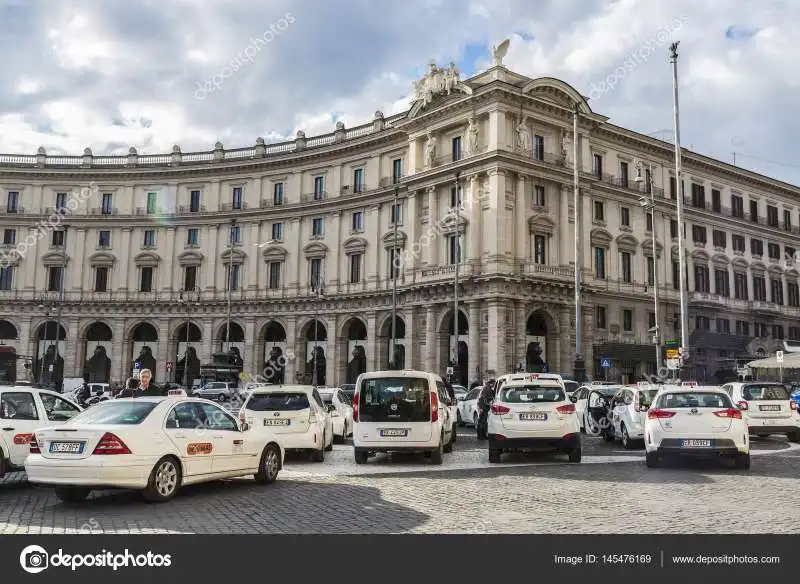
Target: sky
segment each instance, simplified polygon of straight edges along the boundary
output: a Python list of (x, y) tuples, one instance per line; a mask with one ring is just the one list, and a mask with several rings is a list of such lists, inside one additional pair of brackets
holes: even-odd
[(210, 150), (218, 140), (228, 148), (252, 146), (257, 137), (276, 142), (302, 130), (309, 136), (331, 132), (338, 120), (349, 127), (372, 121), (376, 109), (388, 115), (408, 109), (412, 85), (433, 58), (442, 66), (454, 60), (464, 79), (490, 66), (490, 47), (508, 37), (512, 43), (504, 63), (509, 69), (533, 77), (560, 77), (589, 98), (593, 110), (609, 117), (611, 123), (672, 141), (672, 71), (668, 59), (669, 43), (680, 40), (679, 75), (682, 146), (729, 163), (739, 166), (800, 186), (800, 116), (797, 111), (800, 82), (800, 2), (775, 0), (449, 0), (169, 0), (83, 0), (74, 3), (45, 0), (0, 0), (0, 153), (33, 153), (42, 145), (51, 153), (81, 154), (87, 146), (96, 154), (124, 153), (133, 145), (142, 153), (167, 153), (175, 143), (184, 151)]

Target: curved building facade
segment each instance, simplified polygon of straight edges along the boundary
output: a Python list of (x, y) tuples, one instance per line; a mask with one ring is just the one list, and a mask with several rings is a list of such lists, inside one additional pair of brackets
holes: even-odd
[[(287, 380), (310, 374), (316, 361), (321, 384), (351, 383), (360, 372), (389, 366), (393, 287), (397, 300), (397, 365), (441, 372), (453, 361), (463, 383), (487, 374), (547, 363), (551, 371), (570, 373), (575, 355), (573, 159), (572, 112), (579, 108), (580, 236), (583, 271), (583, 352), (590, 375), (635, 378), (655, 368), (655, 352), (648, 330), (656, 323), (652, 286), (660, 290), (658, 318), (663, 338), (679, 338), (674, 165), (671, 144), (612, 125), (573, 88), (555, 78), (529, 79), (499, 65), (468, 80), (434, 65), (417, 86), (418, 98), (409, 111), (387, 118), (377, 111), (371, 123), (313, 138), (299, 133), (294, 141), (229, 150), (218, 143), (210, 152), (149, 155), (96, 156), (87, 149), (82, 156), (0, 154), (0, 265), (0, 342), (36, 359), (37, 374), (103, 377), (119, 380), (129, 376), (135, 359), (153, 367), (157, 380), (182, 380), (186, 347), (201, 361), (231, 345), (239, 348), (247, 372), (259, 374), (271, 355), (284, 354)], [(706, 378), (732, 358), (774, 349), (781, 340), (800, 337), (800, 299), (793, 257), (800, 243), (799, 189), (690, 152), (685, 152), (682, 192), (688, 205), (685, 224), (694, 372)], [(459, 315), (453, 319), (457, 278)]]

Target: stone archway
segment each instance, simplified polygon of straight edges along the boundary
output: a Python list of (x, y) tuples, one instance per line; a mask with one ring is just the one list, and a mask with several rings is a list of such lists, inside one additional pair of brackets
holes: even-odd
[[(18, 332), (16, 327), (10, 322), (6, 320), (0, 320), (0, 354), (0, 384), (9, 384), (13, 385), (18, 380), (17, 354), (16, 343), (15, 342), (18, 338)], [(25, 379), (25, 375), (21, 374), (19, 379)], [(27, 369), (22, 369), (20, 373), (27, 372)], [(7, 345), (6, 341), (11, 341), (11, 346)]]
[(219, 327), (214, 345), (217, 351), (226, 353), (231, 350), (238, 354), (240, 358), (244, 359), (245, 351), (245, 335), (243, 327), (235, 321), (230, 321), (230, 339), (228, 339), (228, 323), (226, 322)]
[(192, 322), (185, 322), (176, 329), (173, 337), (174, 353), (174, 381), (187, 387), (191, 387), (195, 381), (200, 379), (200, 371), (201, 361), (197, 351), (202, 341), (202, 333), (200, 327)]
[(110, 327), (105, 322), (94, 322), (86, 329), (83, 356), (83, 368), (82, 372), (83, 378), (86, 382), (110, 383), (111, 375), (111, 361), (113, 333)]
[(312, 319), (306, 323), (301, 331), (301, 343), (299, 357), (305, 364), (301, 371), (299, 367), (296, 375), (298, 383), (311, 384), (322, 386), (327, 385), (327, 361), (329, 350), (328, 333), (326, 325), (318, 319)]
[(40, 325), (36, 334), (36, 352), (34, 366), (34, 377), (44, 386), (53, 386), (62, 382), (64, 371), (64, 357), (66, 353), (66, 329), (55, 320), (48, 320)]
[(406, 325), (404, 319), (398, 315), (395, 320), (395, 363), (392, 365), (391, 352), (392, 326), (392, 316), (387, 317), (381, 326), (379, 337), (380, 354), (378, 367), (382, 370), (401, 370), (409, 367), (407, 355), (408, 354), (406, 332)]
[(263, 333), (264, 345), (263, 370), (261, 374), (267, 383), (281, 384), (286, 382), (286, 365), (288, 357), (287, 352), (287, 336), (286, 331), (282, 324), (275, 321), (270, 321), (266, 326)]
[(157, 350), (159, 338), (157, 329), (151, 324), (147, 322), (141, 322), (132, 329), (129, 342), (130, 341), (132, 361), (127, 367), (129, 374), (132, 374), (135, 368), (135, 363), (139, 362), (139, 369), (150, 369), (153, 375), (152, 382), (158, 383), (157, 358)]
[(444, 316), (439, 329), (440, 339), (440, 362), (443, 366), (442, 375), (446, 374), (446, 368), (452, 366), (454, 370), (454, 374), (451, 380), (452, 383), (468, 386), (469, 380), (469, 323), (467, 315), (464, 310), (459, 309), (458, 327), (457, 334), (454, 325), (453, 310), (451, 309)]
[(525, 372), (554, 372), (557, 367), (556, 363), (558, 338), (557, 337), (556, 324), (552, 316), (543, 309), (537, 309), (530, 313), (526, 321), (525, 330)]
[(367, 358), (366, 347), (368, 340), (367, 327), (361, 319), (353, 317), (344, 324), (342, 328), (342, 335), (347, 343), (347, 348), (342, 357), (345, 370), (345, 383), (354, 384), (359, 375), (367, 371)]
[(0, 341), (14, 341), (18, 339), (18, 331), (15, 325), (7, 320), (0, 320)]

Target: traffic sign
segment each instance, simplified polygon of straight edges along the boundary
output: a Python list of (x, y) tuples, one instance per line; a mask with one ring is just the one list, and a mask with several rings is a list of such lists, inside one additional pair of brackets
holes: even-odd
[(675, 360), (679, 359), (680, 355), (680, 350), (677, 348), (669, 348), (667, 349), (666, 350), (666, 359), (671, 360)]
[(601, 368), (607, 369), (611, 368), (612, 361), (610, 358), (606, 357), (602, 357), (600, 358)]
[(450, 376), (454, 374), (454, 367), (447, 367), (446, 373), (449, 377)]
[(167, 361), (166, 364), (166, 370), (167, 372), (171, 372), (173, 364), (172, 361)]
[(781, 350), (776, 352), (776, 359), (777, 363), (783, 363), (784, 361), (784, 351)]
[(134, 369), (137, 370), (141, 369), (141, 363), (137, 361), (138, 362), (134, 362)]
[(670, 349), (675, 349), (679, 348), (681, 344), (681, 340), (670, 339), (672, 340), (666, 340), (664, 343), (665, 347), (669, 348)]

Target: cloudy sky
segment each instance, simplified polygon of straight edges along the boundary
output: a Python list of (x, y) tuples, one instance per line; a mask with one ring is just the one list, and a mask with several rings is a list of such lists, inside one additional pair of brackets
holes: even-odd
[(95, 153), (124, 152), (131, 144), (144, 153), (167, 152), (176, 143), (185, 151), (210, 149), (218, 139), (229, 148), (252, 145), (258, 135), (272, 141), (304, 129), (308, 136), (331, 131), (338, 119), (351, 126), (370, 121), (376, 109), (393, 114), (408, 107), (411, 84), (432, 57), (443, 65), (453, 59), (466, 77), (488, 66), (490, 45), (511, 37), (506, 66), (525, 75), (559, 77), (591, 97), (591, 106), (619, 125), (671, 141), (672, 115), (671, 70), (667, 56), (669, 42), (680, 39), (682, 144), (704, 154), (735, 164), (800, 185), (800, 118), (797, 108), (800, 85), (800, 2), (789, 0), (411, 0), (89, 0), (74, 2), (47, 0), (0, 0), (0, 152), (32, 153), (42, 144), (51, 152), (81, 153), (88, 145)]

